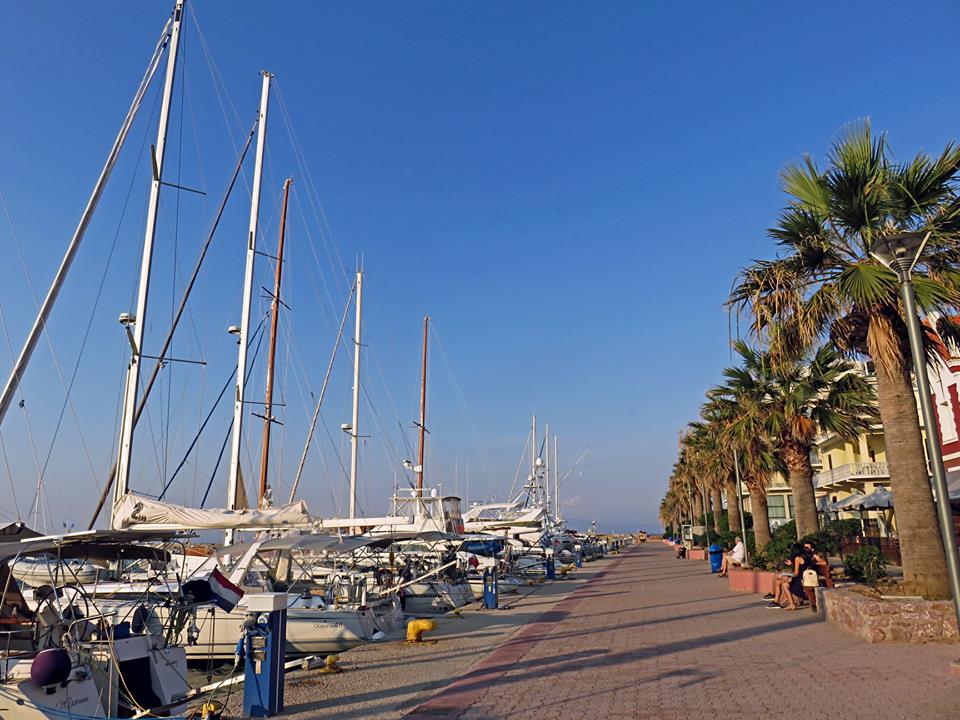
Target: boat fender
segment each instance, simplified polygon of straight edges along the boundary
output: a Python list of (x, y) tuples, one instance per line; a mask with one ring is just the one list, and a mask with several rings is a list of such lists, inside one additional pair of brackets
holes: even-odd
[(38, 686), (42, 687), (65, 683), (71, 674), (72, 664), (69, 653), (64, 648), (51, 648), (39, 652), (31, 664), (30, 671), (31, 680)]
[(423, 619), (414, 619), (409, 621), (407, 625), (406, 640), (410, 643), (417, 643), (422, 642), (422, 636), (424, 632), (430, 632), (434, 631), (436, 626), (433, 620)]

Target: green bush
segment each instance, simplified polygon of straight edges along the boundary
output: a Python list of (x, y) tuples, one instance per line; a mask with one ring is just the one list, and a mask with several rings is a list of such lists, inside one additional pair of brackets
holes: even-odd
[(852, 554), (846, 557), (844, 561), (846, 574), (850, 580), (870, 585), (874, 584), (881, 578), (886, 576), (886, 569), (887, 562), (878, 548), (871, 546), (864, 546)]
[(776, 528), (771, 535), (771, 540), (762, 553), (763, 564), (756, 561), (752, 564), (758, 567), (763, 567), (769, 570), (780, 570), (789, 558), (793, 545), (797, 542), (796, 535), (796, 524), (792, 520)]

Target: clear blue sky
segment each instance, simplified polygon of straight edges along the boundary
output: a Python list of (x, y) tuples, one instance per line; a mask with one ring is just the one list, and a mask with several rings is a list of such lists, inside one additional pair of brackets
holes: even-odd
[[(424, 312), (436, 319), (431, 366), (428, 479), (465, 494), (468, 471), (472, 498), (509, 490), (532, 411), (560, 433), (564, 468), (589, 445), (591, 451), (563, 487), (570, 517), (612, 528), (651, 527), (682, 428), (728, 359), (728, 320), (722, 305), (738, 267), (775, 251), (764, 235), (782, 202), (776, 173), (807, 151), (819, 156), (844, 123), (869, 116), (904, 157), (922, 148), (935, 151), (958, 134), (956, 5), (928, 2), (922, 10), (894, 2), (778, 3), (313, 3), (196, 2), (195, 14), (222, 82), (213, 79), (192, 15), (188, 15), (166, 172), (208, 196), (164, 194), (148, 335), (155, 348), (235, 160), (235, 142), (254, 115), (261, 67), (276, 73), (261, 241), (272, 252), (282, 178), (295, 180), (285, 295), (290, 307), (281, 332), (282, 427), (271, 471), (284, 492), (303, 443), (309, 391), (318, 391), (352, 268), (361, 254), (367, 271), (365, 385), (362, 508), (380, 514), (417, 414), (420, 322)], [(169, 9), (169, 3), (13, 3), (0, 30), (6, 70), (0, 78), (0, 183), (29, 273), (41, 293), (50, 280)], [(51, 338), (68, 381), (89, 321), (90, 335), (44, 481), (51, 520), (84, 522), (114, 453), (116, 408), (126, 347), (115, 317), (132, 306), (148, 179), (144, 145), (153, 142), (153, 91), (136, 126), (51, 324)], [(154, 492), (177, 464), (236, 356), (225, 326), (238, 322), (248, 185), (233, 198), (174, 355), (207, 359), (205, 369), (171, 365), (138, 436), (134, 488)], [(27, 416), (15, 407), (3, 425), (6, 457), (21, 514), (26, 514), (60, 414), (64, 391), (44, 343), (25, 383)], [(320, 454), (311, 454), (304, 496), (315, 511), (329, 513), (345, 502), (339, 424), (349, 420), (349, 366), (341, 355), (323, 413), (332, 441), (321, 428)], [(0, 302), (13, 347), (20, 346), (35, 308), (7, 219), (0, 216)], [(227, 426), (230, 407), (222, 404), (169, 496), (193, 503), (201, 496)], [(322, 231), (283, 118), (282, 98), (333, 235)], [(249, 443), (243, 466), (252, 484), (259, 445), (260, 422), (248, 416)], [(262, 398), (262, 363), (257, 363), (250, 393)], [(268, 286), (272, 267), (261, 261), (257, 281)], [(221, 501), (222, 466), (210, 498)], [(0, 357), (4, 376), (11, 360), (4, 345)]]

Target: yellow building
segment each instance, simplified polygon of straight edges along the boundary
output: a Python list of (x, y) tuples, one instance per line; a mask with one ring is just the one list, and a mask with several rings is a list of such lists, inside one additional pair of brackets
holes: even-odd
[[(831, 432), (815, 438), (816, 447), (811, 457), (814, 467), (814, 485), (819, 509), (829, 513), (830, 517), (861, 519), (861, 513), (850, 511), (831, 512), (833, 506), (847, 498), (857, 494), (868, 494), (878, 489), (889, 489), (890, 480), (886, 456), (882, 425), (877, 424), (853, 441), (841, 439)], [(895, 532), (895, 523), (892, 512), (871, 510), (862, 512), (865, 530), (887, 537)]]

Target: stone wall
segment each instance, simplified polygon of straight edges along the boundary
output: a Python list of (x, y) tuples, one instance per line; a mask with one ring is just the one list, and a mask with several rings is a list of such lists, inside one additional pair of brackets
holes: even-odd
[(951, 601), (930, 601), (917, 599), (889, 600), (872, 599), (851, 591), (840, 589), (818, 591), (820, 607), (827, 620), (837, 624), (868, 642), (956, 642), (958, 636), (956, 618)]

